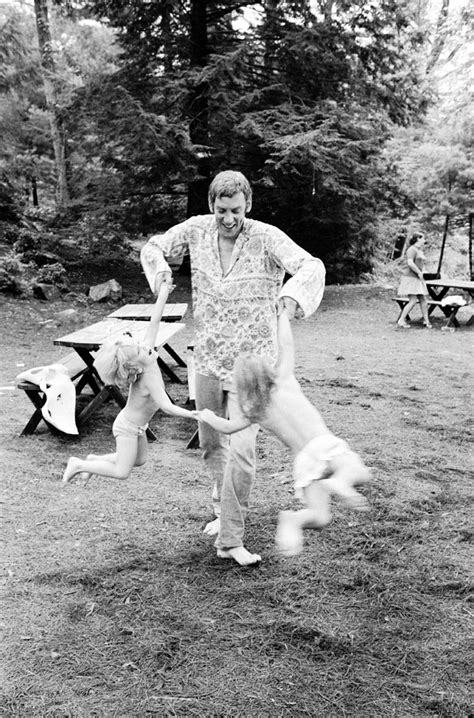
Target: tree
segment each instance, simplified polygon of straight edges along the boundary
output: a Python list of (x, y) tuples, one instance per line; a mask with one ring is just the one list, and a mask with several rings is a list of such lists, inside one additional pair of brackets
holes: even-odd
[(63, 118), (59, 108), (58, 97), (58, 92), (55, 85), (56, 81), (56, 75), (49, 19), (47, 0), (34, 0), (34, 4), (43, 79), (47, 110), (49, 114), (52, 141), (53, 145), (57, 178), (57, 202), (60, 209), (66, 208), (70, 200), (67, 177), (66, 158), (66, 140), (64, 130)]

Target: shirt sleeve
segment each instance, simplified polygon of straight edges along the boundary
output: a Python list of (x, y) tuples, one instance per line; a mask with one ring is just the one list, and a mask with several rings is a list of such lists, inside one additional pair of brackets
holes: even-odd
[(323, 262), (319, 259), (314, 257), (298, 245), (284, 233), (275, 228), (275, 234), (272, 238), (272, 254), (274, 261), (292, 276), (283, 286), (278, 297), (289, 297), (295, 300), (305, 318), (314, 313), (319, 306), (323, 296), (325, 284), (325, 268)]
[(140, 254), (141, 263), (146, 277), (152, 291), (154, 291), (156, 275), (161, 272), (167, 271), (172, 272), (171, 267), (176, 267), (180, 266), (188, 246), (188, 239), (193, 217), (171, 228), (162, 234), (152, 236), (143, 247)]

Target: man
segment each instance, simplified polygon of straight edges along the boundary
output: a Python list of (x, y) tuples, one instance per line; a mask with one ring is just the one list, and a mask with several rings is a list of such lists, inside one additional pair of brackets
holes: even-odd
[[(241, 172), (225, 171), (217, 174), (210, 186), (208, 198), (211, 214), (192, 217), (168, 230), (165, 234), (151, 237), (141, 251), (141, 261), (152, 291), (158, 294), (162, 281), (171, 283), (171, 271), (168, 262), (177, 266), (189, 250), (195, 326), (194, 356), (196, 375), (196, 409), (210, 408), (218, 415), (232, 419), (239, 411), (232, 385), (232, 371), (235, 359), (243, 351), (269, 357), (275, 363), (277, 356), (277, 303), (282, 302), (291, 318), (297, 315), (307, 317), (317, 309), (323, 296), (325, 272), (323, 263), (298, 246), (285, 234), (275, 227), (246, 217), (252, 206), (252, 191), (248, 181)], [(204, 422), (199, 424), (199, 436), (204, 458), (214, 478), (213, 500), (215, 517), (203, 531), (208, 535), (218, 535), (215, 544), (219, 557), (235, 559), (241, 566), (261, 561), (260, 555), (251, 553), (242, 545), (251, 488), (255, 474), (257, 425), (253, 425), (228, 437), (217, 432)], [(293, 276), (282, 286), (285, 272)]]

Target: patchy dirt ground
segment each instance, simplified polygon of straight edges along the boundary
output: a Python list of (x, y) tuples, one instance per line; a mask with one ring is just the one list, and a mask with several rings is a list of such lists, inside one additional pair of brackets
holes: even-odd
[[(108, 403), (77, 439), (54, 436), (42, 426), (29, 438), (19, 435), (32, 409), (23, 393), (10, 390), (20, 369), (47, 363), (61, 355), (52, 341), (76, 326), (56, 318), (70, 304), (2, 299), (1, 429), (4, 505), (3, 660), (4, 716), (361, 716), (472, 717), (468, 680), (470, 667), (468, 610), (472, 530), (471, 458), (472, 329), (464, 324), (471, 311), (468, 307), (459, 313), (463, 326), (453, 333), (440, 331), (444, 320), (434, 319), (435, 329), (396, 330), (393, 291), (367, 285), (328, 287), (320, 311), (307, 321), (294, 323), (298, 376), (308, 396), (318, 405), (332, 430), (350, 443), (373, 469), (373, 483), (365, 490), (373, 508), (366, 516), (349, 515), (336, 506), (332, 525), (322, 534), (308, 534), (304, 554), (293, 561), (277, 558), (272, 545), (278, 510), (293, 505), (288, 455), (275, 439), (260, 434), (258, 473), (246, 535), (247, 546), (263, 555), (260, 568), (244, 571), (218, 558), (201, 530), (209, 516), (210, 485), (197, 451), (184, 448), (193, 428), (188, 421), (157, 415), (152, 425), (160, 440), (150, 445), (149, 461), (124, 483), (94, 477), (87, 486), (59, 484), (68, 456), (113, 448), (110, 428), (117, 409)], [(114, 306), (75, 301), (81, 325), (105, 316)], [(125, 290), (124, 302), (151, 298), (141, 277)], [(183, 354), (192, 335), (192, 315), (175, 346)], [(180, 277), (174, 300), (189, 301), (188, 279)], [(177, 402), (186, 402), (186, 385), (168, 385)]]

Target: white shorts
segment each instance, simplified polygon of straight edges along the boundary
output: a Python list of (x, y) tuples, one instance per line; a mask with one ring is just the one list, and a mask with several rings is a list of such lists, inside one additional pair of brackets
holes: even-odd
[(142, 426), (139, 426), (126, 419), (123, 415), (123, 409), (118, 415), (115, 420), (112, 427), (112, 432), (115, 439), (119, 434), (136, 438), (143, 435), (148, 427), (148, 423)]
[(329, 433), (314, 438), (296, 455), (293, 468), (295, 495), (298, 498), (303, 498), (303, 489), (310, 485), (312, 482), (323, 478), (328, 469), (332, 460), (337, 457), (349, 453), (353, 453), (347, 443), (343, 440)]

